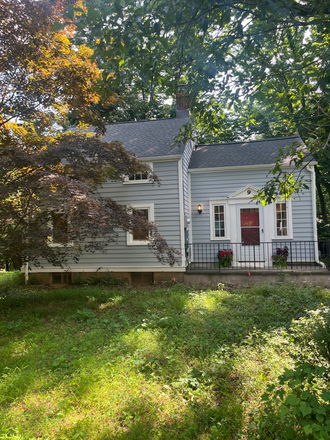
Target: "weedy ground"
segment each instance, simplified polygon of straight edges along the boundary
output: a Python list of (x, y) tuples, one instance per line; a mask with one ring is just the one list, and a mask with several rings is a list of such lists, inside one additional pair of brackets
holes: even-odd
[[(292, 368), (302, 354), (313, 363), (328, 362), (317, 349), (317, 341), (311, 349), (304, 345), (305, 333), (313, 341), (313, 330), (309, 324), (312, 310), (324, 309), (330, 305), (330, 290), (306, 286), (302, 287), (285, 284), (273, 286), (265, 285), (247, 289), (221, 290), (206, 290), (178, 285), (164, 285), (147, 288), (133, 288), (128, 286), (86, 285), (63, 288), (45, 288), (37, 286), (20, 286), (21, 275), (0, 273), (0, 439), (26, 440), (43, 439), (115, 439), (169, 439), (192, 440), (265, 438), (261, 425), (265, 413), (262, 397), (268, 385), (275, 384), (286, 368)], [(320, 389), (328, 389), (329, 381), (323, 380), (318, 385)], [(269, 434), (272, 439), (281, 437)]]

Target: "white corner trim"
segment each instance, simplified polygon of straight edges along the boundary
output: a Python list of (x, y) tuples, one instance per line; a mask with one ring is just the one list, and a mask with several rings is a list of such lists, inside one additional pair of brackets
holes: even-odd
[(325, 264), (319, 260), (318, 249), (318, 243), (317, 224), (316, 219), (317, 215), (316, 202), (316, 183), (315, 168), (310, 164), (305, 168), (310, 172), (311, 172), (312, 183), (311, 187), (312, 193), (312, 204), (313, 226), (313, 235), (315, 244), (314, 249), (315, 247), (315, 261), (323, 267), (321, 268), (325, 268)]
[(179, 195), (179, 199), (180, 221), (180, 229), (181, 251), (181, 266), (185, 268), (185, 246), (184, 225), (184, 214), (183, 193), (183, 175), (182, 164), (182, 160), (181, 158), (178, 162), (178, 175)]
[(313, 223), (313, 233), (314, 241), (317, 241), (317, 225), (316, 218), (317, 216), (316, 211), (317, 213), (316, 206), (316, 186), (315, 171), (314, 166), (307, 166), (306, 168), (311, 174), (312, 186), (311, 184), (312, 194), (312, 203)]
[(189, 242), (190, 244), (193, 242), (193, 238), (192, 223), (193, 225), (192, 218), (191, 193), (191, 175), (192, 174), (188, 173), (188, 206), (190, 222), (189, 227)]

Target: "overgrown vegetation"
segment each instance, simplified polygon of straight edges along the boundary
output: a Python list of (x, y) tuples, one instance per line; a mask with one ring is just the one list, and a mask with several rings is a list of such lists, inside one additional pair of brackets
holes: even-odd
[(0, 295), (0, 439), (187, 439), (297, 439), (329, 439), (329, 316), (330, 294), (329, 290), (308, 286), (299, 287), (286, 284), (228, 291), (221, 285), (219, 290), (193, 289), (180, 285), (134, 288), (125, 286), (83, 285), (70, 288), (47, 289), (39, 287), (17, 287), (7, 278), (5, 282), (0, 274), (0, 285), (8, 286)]

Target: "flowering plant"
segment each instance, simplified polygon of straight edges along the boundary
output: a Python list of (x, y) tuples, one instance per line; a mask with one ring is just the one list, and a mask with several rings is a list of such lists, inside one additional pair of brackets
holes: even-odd
[(227, 250), (224, 250), (218, 251), (217, 257), (219, 260), (219, 264), (216, 266), (219, 267), (230, 267), (232, 262), (233, 253), (231, 249)]
[(275, 268), (287, 268), (287, 260), (289, 253), (288, 247), (286, 245), (283, 249), (281, 248), (276, 248), (276, 252), (272, 255), (273, 264)]

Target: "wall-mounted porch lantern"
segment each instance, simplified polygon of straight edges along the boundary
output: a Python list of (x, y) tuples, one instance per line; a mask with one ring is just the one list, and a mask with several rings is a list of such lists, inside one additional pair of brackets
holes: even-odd
[(197, 210), (199, 214), (201, 214), (203, 210), (203, 208), (201, 204), (198, 204)]

